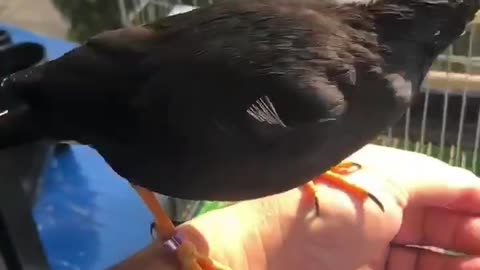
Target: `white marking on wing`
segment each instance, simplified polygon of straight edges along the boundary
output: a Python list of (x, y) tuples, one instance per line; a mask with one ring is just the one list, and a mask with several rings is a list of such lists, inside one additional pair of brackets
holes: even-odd
[(266, 122), (273, 125), (279, 125), (285, 127), (287, 127), (281, 119), (276, 110), (274, 105), (271, 101), (268, 96), (264, 96), (256, 100), (255, 104), (251, 105), (247, 112), (248, 113), (257, 120), (261, 122)]

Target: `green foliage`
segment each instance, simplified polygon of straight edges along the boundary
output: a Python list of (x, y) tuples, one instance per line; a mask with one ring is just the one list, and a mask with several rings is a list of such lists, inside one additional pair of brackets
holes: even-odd
[(198, 216), (206, 213), (212, 211), (220, 209), (225, 207), (228, 206), (228, 203), (224, 202), (210, 201), (204, 201), (202, 206), (196, 216)]

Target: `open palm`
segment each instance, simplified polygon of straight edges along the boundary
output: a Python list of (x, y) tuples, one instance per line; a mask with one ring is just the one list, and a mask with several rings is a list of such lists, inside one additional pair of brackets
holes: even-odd
[[(385, 270), (480, 270), (480, 180), (470, 172), (449, 166), (441, 161), (418, 154), (373, 145), (369, 145), (353, 155), (350, 159), (363, 165), (364, 169), (352, 175), (352, 180), (368, 190), (381, 200), (385, 207), (384, 213), (371, 201), (359, 202), (343, 192), (324, 185), (319, 185), (320, 193), (321, 217), (314, 216), (313, 202), (298, 189), (256, 200), (247, 201), (203, 215), (180, 227), (180, 233), (194, 242), (202, 253), (207, 254), (236, 270)], [(435, 246), (458, 251), (471, 256), (454, 257), (417, 249), (406, 248), (402, 245), (418, 245)], [(142, 269), (159, 269), (159, 264), (152, 258), (149, 264), (142, 263)], [(159, 248), (158, 244), (150, 248)]]

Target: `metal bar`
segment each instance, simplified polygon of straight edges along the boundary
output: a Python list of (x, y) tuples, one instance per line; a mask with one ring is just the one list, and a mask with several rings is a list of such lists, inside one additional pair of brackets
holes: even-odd
[(150, 0), (137, 0), (138, 4), (135, 5), (134, 9), (130, 12), (128, 13), (127, 17), (129, 22), (131, 22), (135, 19), (134, 18), (138, 16), (139, 13), (140, 15), (142, 11), (150, 2)]
[[(465, 91), (467, 91), (469, 95), (480, 96), (480, 75), (472, 75), (464, 73), (447, 72), (435, 71), (429, 71), (426, 79), (432, 92), (443, 93), (447, 91), (451, 94), (456, 94), (460, 95)], [(468, 79), (469, 83), (466, 87), (465, 83)], [(448, 88), (444, 87), (448, 84)]]
[[(466, 79), (464, 86), (464, 90), (462, 96), (462, 100), (460, 116), (457, 137), (457, 145), (455, 157), (455, 166), (460, 162), (461, 153), (462, 149), (461, 145), (462, 141), (463, 129), (465, 117), (465, 113), (467, 102), (467, 91), (468, 85), (470, 81)], [(472, 60), (471, 60), (473, 52), (473, 42), (475, 34), (475, 30), (476, 24), (474, 24), (470, 30), (468, 49), (468, 56), (469, 62), (466, 68), (466, 73), (469, 74), (471, 73), (472, 64)]]
[[(443, 159), (444, 149), (445, 137), (445, 133), (447, 121), (446, 122), (447, 117), (448, 107), (448, 91), (444, 93), (444, 103), (442, 115), (442, 125), (440, 137), (440, 148), (438, 156), (438, 158)], [(451, 70), (451, 62), (448, 62), (447, 67), (447, 82), (449, 81), (449, 77)], [(449, 46), (448, 50), (449, 56), (452, 54), (452, 46)]]
[(405, 120), (404, 137), (404, 148), (405, 150), (409, 150), (409, 139), (410, 121), (410, 112), (411, 112), (410, 108), (408, 108), (405, 114)]
[(423, 109), (422, 116), (421, 126), (420, 143), (420, 148), (421, 148), (420, 152), (423, 152), (423, 147), (425, 143), (425, 137), (427, 121), (427, 116), (428, 108), (430, 93), (430, 88), (427, 86), (425, 89), (425, 96)]
[(480, 108), (478, 109), (477, 120), (475, 136), (475, 139), (473, 152), (472, 163), (472, 171), (475, 173), (477, 173), (477, 169), (478, 153), (480, 138)]
[(390, 126), (387, 130), (387, 136), (388, 138), (387, 142), (387, 146), (392, 146), (393, 144), (393, 128), (391, 127)]
[(118, 0), (117, 2), (118, 4), (121, 16), (122, 24), (125, 26), (129, 26), (131, 25), (131, 21), (129, 20), (126, 8), (125, 3), (126, 0)]

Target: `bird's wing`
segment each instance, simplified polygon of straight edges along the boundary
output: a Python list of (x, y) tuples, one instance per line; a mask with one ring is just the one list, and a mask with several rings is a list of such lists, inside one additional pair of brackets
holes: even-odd
[[(326, 29), (312, 29), (311, 24), (320, 14), (288, 13), (289, 19), (282, 18), (284, 9), (272, 10), (273, 5), (231, 3), (203, 9), (164, 18), (151, 24), (108, 31), (94, 36), (85, 43), (62, 57), (16, 77), (17, 88), (31, 89), (28, 99), (39, 112), (50, 112), (52, 116), (59, 115), (68, 120), (57, 126), (66, 127), (72, 130), (64, 133), (76, 134), (88, 132), (94, 137), (101, 135), (130, 137), (130, 133), (142, 133), (134, 124), (143, 123), (143, 131), (157, 137), (161, 134), (171, 133), (175, 136), (190, 136), (194, 133), (199, 140), (210, 138), (220, 130), (232, 134), (250, 133), (257, 134), (264, 140), (282, 135), (299, 126), (328, 122), (342, 113), (344, 105), (343, 89), (355, 84), (356, 74), (351, 64), (341, 58), (348, 44), (340, 26), (318, 26)], [(335, 76), (344, 81), (343, 85), (331, 82)], [(67, 113), (68, 117), (55, 113), (54, 108)], [(326, 42), (334, 42), (336, 46), (328, 47)]]
[[(142, 112), (144, 121), (158, 125), (158, 115), (168, 115), (169, 128), (185, 134), (196, 134), (196, 137), (212, 137), (211, 132), (221, 130), (234, 133), (258, 130), (264, 138), (278, 135), (300, 126), (331, 121), (343, 111), (343, 95), (336, 84), (331, 82), (329, 76), (340, 82), (346, 87), (355, 85), (356, 76), (355, 69), (347, 64), (341, 65), (342, 59), (331, 59), (328, 54), (318, 56), (309, 43), (316, 42), (316, 47), (323, 47), (322, 40), (313, 40), (311, 28), (302, 25), (301, 18), (285, 20), (280, 17), (268, 16), (256, 11), (242, 10), (238, 11), (232, 10), (199, 9), (179, 16), (184, 16), (186, 22), (182, 22), (175, 16), (144, 27), (148, 29), (159, 30), (154, 47), (142, 63), (140, 69), (146, 73), (155, 71), (132, 103)], [(313, 58), (320, 63), (310, 63)], [(339, 64), (328, 63), (336, 60)], [(168, 107), (168, 114), (163, 110)], [(316, 71), (318, 65), (321, 70)]]

